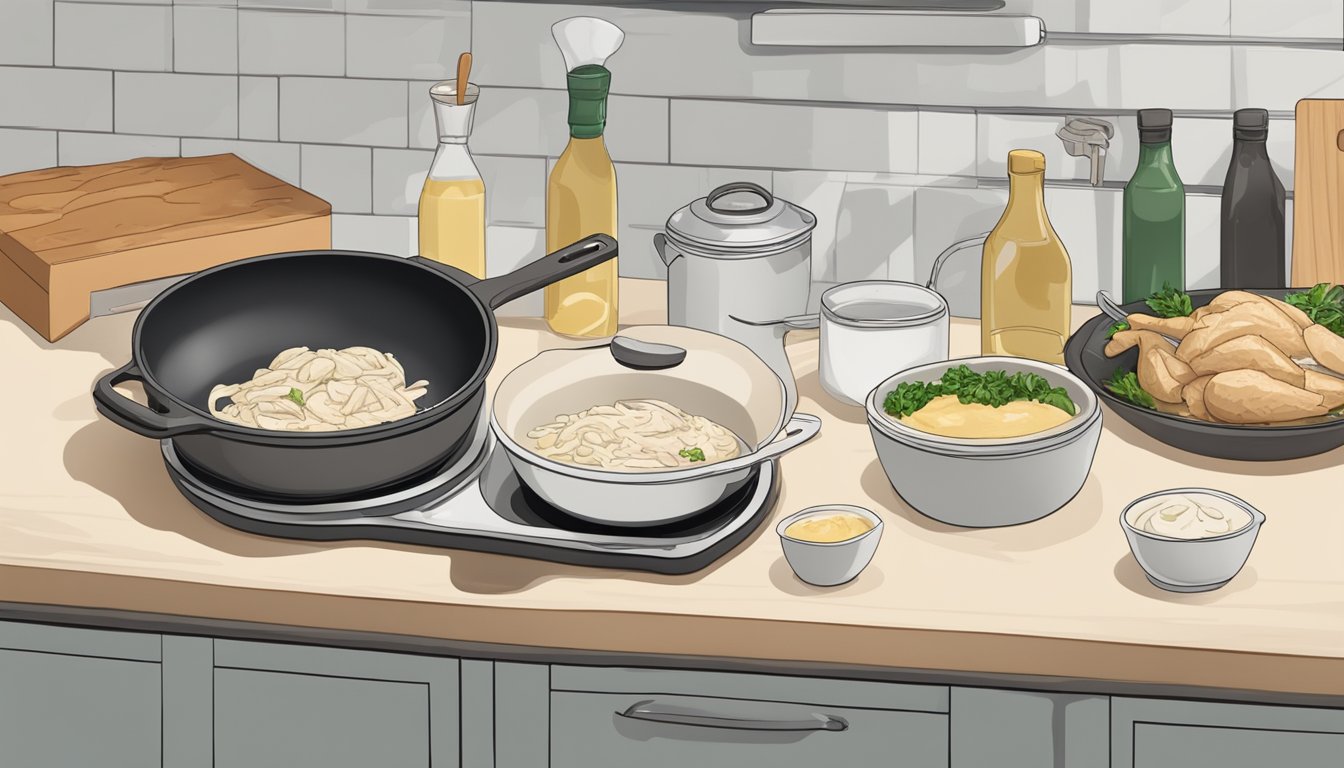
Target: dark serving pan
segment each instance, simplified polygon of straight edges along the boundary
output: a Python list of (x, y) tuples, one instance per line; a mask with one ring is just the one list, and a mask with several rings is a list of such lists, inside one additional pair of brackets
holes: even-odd
[[(618, 253), (615, 239), (597, 234), (500, 277), (483, 280), (430, 260), (351, 251), (308, 251), (256, 257), (205, 270), (172, 286), (152, 301), (137, 318), (132, 335), (131, 362), (99, 379), (92, 393), (99, 411), (115, 423), (145, 437), (171, 439), (179, 458), (221, 486), (246, 490), (258, 499), (333, 501), (366, 496), (433, 471), (462, 444), (481, 417), (486, 377), (495, 358), (498, 332), (493, 310), (511, 300), (610, 259)], [(345, 431), (308, 433), (267, 430), (224, 422), (209, 415), (207, 396), (214, 385), (245, 381), (287, 347), (340, 348), (359, 345), (394, 354), (410, 378), (429, 381), (421, 412), (400, 421)], [(114, 384), (141, 381), (149, 409), (115, 392)]]
[[(1115, 414), (1155, 439), (1180, 449), (1208, 457), (1252, 461), (1289, 460), (1323, 453), (1344, 445), (1344, 420), (1292, 426), (1252, 426), (1215, 424), (1141, 408), (1113, 395), (1103, 384), (1118, 370), (1135, 371), (1138, 358), (1137, 347), (1114, 358), (1105, 357), (1106, 333), (1114, 321), (1103, 313), (1089, 320), (1071, 336), (1065, 348), (1065, 360), (1068, 368), (1092, 388)], [(1188, 291), (1194, 308), (1206, 305), (1224, 290)], [(1255, 293), (1279, 299), (1302, 289), (1251, 289)], [(1126, 313), (1151, 312), (1143, 301), (1122, 305)]]

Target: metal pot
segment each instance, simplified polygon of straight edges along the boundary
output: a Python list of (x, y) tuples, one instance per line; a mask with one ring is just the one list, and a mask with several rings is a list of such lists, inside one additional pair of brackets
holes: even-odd
[[(503, 276), (483, 281), (432, 260), (347, 251), (311, 251), (256, 257), (205, 270), (176, 284), (153, 300), (138, 317), (132, 335), (131, 362), (98, 380), (92, 393), (99, 412), (120, 426), (147, 437), (172, 440), (178, 457), (215, 486), (259, 499), (338, 501), (396, 486), (438, 468), (462, 444), (478, 421), (498, 337), (493, 308), (614, 257), (618, 247), (612, 238), (597, 234)], [(284, 432), (236, 425), (212, 417), (206, 400), (214, 384), (247, 380), (280, 350), (299, 345), (338, 348), (360, 344), (395, 354), (410, 376), (428, 380), (427, 407), (409, 418), (365, 428), (321, 433)], [(115, 392), (114, 384), (140, 380), (150, 404), (148, 408)]]
[[(816, 417), (800, 414), (784, 419), (782, 382), (774, 372), (742, 345), (716, 334), (668, 326), (641, 326), (626, 329), (610, 343), (594, 347), (547, 350), (510, 372), (499, 385), (492, 408), (491, 427), (522, 482), (550, 504), (575, 517), (600, 524), (627, 526), (657, 525), (689, 518), (708, 510), (750, 481), (761, 464), (813, 438), (822, 424)], [(719, 463), (648, 472), (629, 472), (574, 465), (543, 458), (529, 449), (528, 431), (563, 414), (631, 398), (658, 398), (727, 427), (742, 441), (742, 456)]]
[[(655, 235), (654, 246), (668, 269), (668, 323), (718, 333), (743, 343), (769, 364), (785, 382), (789, 413), (796, 398), (792, 372), (782, 348), (770, 332), (734, 321), (732, 316), (772, 320), (804, 313), (807, 308), (811, 279), (811, 234), (816, 225), (816, 217), (805, 209), (774, 197), (768, 190), (751, 182), (735, 182), (715, 188), (707, 197), (696, 200), (672, 214), (666, 225), (666, 232)], [(747, 196), (759, 199), (761, 204), (745, 208), (729, 196)]]

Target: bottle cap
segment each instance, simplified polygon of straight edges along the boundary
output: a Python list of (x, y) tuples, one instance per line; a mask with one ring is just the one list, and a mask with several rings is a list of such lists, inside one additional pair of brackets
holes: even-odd
[(1045, 169), (1045, 158), (1042, 153), (1034, 150), (1018, 149), (1009, 151), (1008, 160), (1008, 170), (1010, 174), (1026, 174), (1043, 173)]
[(611, 77), (611, 72), (602, 65), (586, 64), (578, 67), (568, 73), (567, 82), (569, 97), (568, 121), (572, 136), (578, 138), (594, 138), (602, 135), (606, 119), (606, 106)]
[(456, 80), (446, 80), (433, 85), (429, 90), (440, 141), (450, 141), (457, 140), (457, 143), (469, 136), (472, 130), (474, 112), (479, 96), (479, 88), (476, 84), (468, 83), (464, 97), (464, 104), (458, 105), (456, 100), (458, 84)]
[(1233, 115), (1234, 139), (1258, 141), (1267, 139), (1269, 123), (1267, 110), (1255, 108), (1238, 109)]
[(1141, 143), (1152, 144), (1169, 142), (1171, 140), (1173, 115), (1171, 110), (1160, 108), (1139, 110), (1137, 114), (1137, 120)]

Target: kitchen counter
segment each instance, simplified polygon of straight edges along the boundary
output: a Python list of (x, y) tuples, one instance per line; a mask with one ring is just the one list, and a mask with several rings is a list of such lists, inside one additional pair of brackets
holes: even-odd
[[(1208, 459), (1169, 449), (1109, 414), (1090, 479), (1067, 508), (1039, 522), (1005, 529), (959, 530), (922, 517), (898, 500), (877, 462), (861, 409), (840, 406), (819, 389), (816, 332), (793, 333), (788, 342), (800, 389), (799, 411), (822, 416), (822, 436), (783, 458), (784, 489), (773, 520), (810, 505), (832, 502), (869, 506), (887, 525), (873, 564), (854, 582), (833, 590), (810, 587), (792, 576), (769, 521), (747, 543), (704, 571), (679, 577), (594, 569), (467, 552), (357, 541), (317, 543), (270, 539), (234, 531), (201, 514), (174, 490), (155, 445), (98, 417), (88, 392), (95, 378), (127, 361), (132, 314), (97, 319), (50, 344), (0, 306), (0, 410), (0, 602), (48, 605), (560, 649), (808, 662), (1344, 696), (1344, 517), (1333, 506), (1341, 452), (1291, 462), (1258, 464)], [(1208, 594), (1171, 595), (1150, 585), (1131, 556), (1117, 520), (1125, 503), (1148, 491), (1187, 485), (1218, 487), (1258, 505), (1269, 518), (1247, 566), (1230, 585)], [(492, 386), (512, 367), (558, 341), (531, 319), (503, 321)], [(631, 325), (661, 321), (663, 283), (622, 281), (622, 320)], [(979, 342), (976, 321), (956, 320), (951, 331), (954, 356), (974, 353)], [(1079, 306), (1078, 323), (1096, 310)]]

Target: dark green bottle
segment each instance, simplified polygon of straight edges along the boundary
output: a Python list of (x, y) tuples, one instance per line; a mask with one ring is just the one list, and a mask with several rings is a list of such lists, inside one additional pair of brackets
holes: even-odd
[(1126, 303), (1144, 299), (1163, 289), (1164, 284), (1183, 290), (1185, 286), (1184, 261), (1185, 227), (1185, 189), (1174, 165), (1171, 146), (1172, 112), (1166, 109), (1147, 109), (1137, 112), (1141, 145), (1137, 168), (1124, 190), (1122, 236), (1122, 301)]

